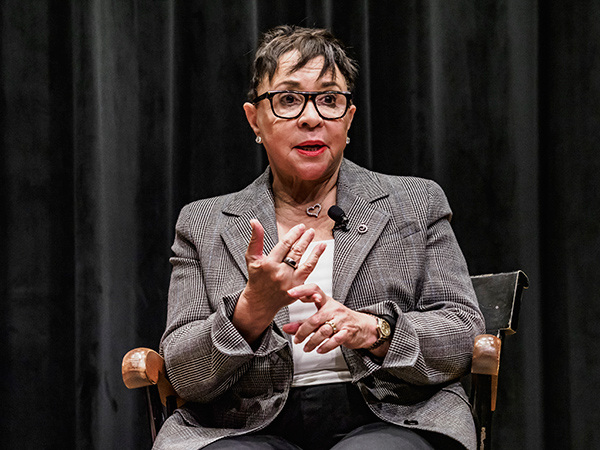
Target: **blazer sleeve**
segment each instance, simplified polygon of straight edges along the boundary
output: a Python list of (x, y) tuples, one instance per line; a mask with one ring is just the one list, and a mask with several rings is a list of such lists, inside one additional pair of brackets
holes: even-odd
[(361, 378), (381, 371), (410, 383), (420, 385), (445, 383), (460, 377), (468, 370), (471, 361), (474, 338), (485, 331), (485, 324), (476, 299), (466, 262), (450, 225), (451, 211), (444, 193), (436, 183), (427, 181), (426, 212), (422, 218), (423, 240), (419, 245), (418, 253), (423, 255), (415, 290), (413, 308), (409, 310), (402, 310), (395, 299), (391, 298), (364, 309), (375, 314), (392, 314), (398, 318), (387, 355), (382, 361), (363, 354), (364, 369), (354, 378)]
[[(284, 347), (285, 340), (268, 329), (264, 332), (255, 350), (248, 344), (230, 321), (241, 290), (226, 295), (221, 298), (210, 298), (200, 255), (202, 250), (201, 241), (214, 242), (218, 236), (196, 236), (197, 229), (210, 234), (215, 224), (194, 223), (194, 234), (191, 230), (191, 223), (211, 214), (192, 214), (190, 204), (182, 209), (176, 227), (176, 235), (172, 249), (174, 254), (171, 260), (173, 266), (169, 291), (167, 325), (160, 344), (160, 350), (164, 357), (168, 376), (174, 388), (181, 397), (189, 401), (202, 402), (212, 401), (232, 386), (248, 369), (255, 358), (268, 359), (268, 355)], [(227, 271), (207, 271), (224, 277), (228, 276)], [(219, 281), (212, 280), (213, 285)]]

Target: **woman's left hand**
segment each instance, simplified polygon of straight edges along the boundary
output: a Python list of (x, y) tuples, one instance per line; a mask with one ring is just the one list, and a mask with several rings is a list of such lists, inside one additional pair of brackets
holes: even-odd
[(352, 310), (327, 295), (315, 284), (308, 284), (296, 287), (287, 291), (290, 296), (301, 301), (314, 303), (319, 311), (303, 321), (290, 323), (283, 326), (283, 331), (289, 334), (295, 335), (294, 339), (295, 343), (300, 343), (313, 333), (303, 348), (305, 352), (309, 352), (317, 348), (317, 353), (326, 353), (342, 345), (350, 349), (369, 348), (377, 339), (376, 318), (371, 315)]

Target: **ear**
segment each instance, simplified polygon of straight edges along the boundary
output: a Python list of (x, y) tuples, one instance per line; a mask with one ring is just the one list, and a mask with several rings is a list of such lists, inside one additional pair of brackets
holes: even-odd
[(356, 107), (353, 103), (349, 108), (344, 119), (348, 120), (347, 121), (347, 130), (349, 130), (354, 117), (354, 115), (356, 111)]
[(254, 132), (258, 136), (260, 133), (260, 129), (258, 125), (257, 118), (257, 110), (255, 105), (246, 101), (243, 106), (246, 116), (248, 122)]

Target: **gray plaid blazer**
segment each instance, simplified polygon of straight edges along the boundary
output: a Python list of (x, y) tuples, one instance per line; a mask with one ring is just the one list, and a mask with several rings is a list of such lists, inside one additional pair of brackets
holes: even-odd
[[(441, 188), (430, 180), (377, 174), (344, 160), (339, 173), (337, 202), (349, 218), (349, 232), (336, 231), (333, 280), (333, 297), (350, 308), (375, 314), (394, 314), (398, 319), (388, 354), (383, 361), (369, 357), (366, 352), (341, 348), (348, 367), (368, 406), (381, 419), (402, 426), (443, 433), (461, 442), (467, 448), (476, 448), (475, 430), (467, 397), (458, 380), (469, 368), (474, 337), (484, 331), (484, 320), (479, 310), (465, 261), (450, 226), (451, 211)], [(155, 442), (154, 449), (197, 449), (223, 437), (248, 433), (266, 427), (282, 409), (290, 390), (293, 368), (290, 337), (280, 330), (289, 320), (287, 308), (282, 309), (254, 349), (249, 346), (230, 321), (237, 300), (248, 278), (244, 256), (251, 234), (249, 219), (258, 218), (265, 228), (265, 254), (277, 243), (277, 232), (269, 168), (257, 180), (240, 192), (195, 202), (183, 207), (176, 227), (172, 276), (169, 295), (167, 326), (161, 344), (169, 378), (176, 390), (188, 403), (166, 421)]]

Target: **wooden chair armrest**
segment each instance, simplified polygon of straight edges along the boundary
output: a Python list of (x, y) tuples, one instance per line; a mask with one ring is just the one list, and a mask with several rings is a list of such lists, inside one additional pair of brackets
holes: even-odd
[(157, 385), (162, 405), (167, 405), (167, 398), (174, 398), (177, 402), (177, 408), (186, 403), (177, 394), (167, 378), (164, 360), (156, 351), (146, 348), (137, 348), (130, 351), (123, 357), (122, 368), (122, 375), (124, 383), (128, 389), (133, 389), (153, 385)]
[(488, 334), (484, 334), (476, 337), (474, 346), (471, 370), (472, 376), (489, 376), (490, 387), (489, 394), (491, 395), (490, 402), (490, 407), (491, 411), (495, 411), (496, 407), (498, 378), (500, 362), (501, 343), (501, 339), (496, 336)]
[(476, 337), (474, 346), (471, 372), (475, 374), (494, 375), (498, 376), (500, 362), (501, 340), (496, 336), (488, 334), (483, 334)]
[(130, 351), (123, 357), (122, 366), (122, 375), (124, 383), (128, 389), (133, 389), (153, 385), (158, 383), (159, 373), (164, 371), (164, 360), (158, 353), (153, 350), (146, 348), (137, 348)]

